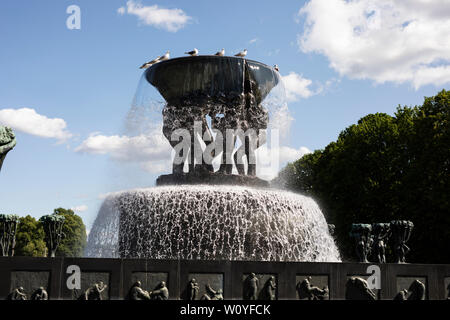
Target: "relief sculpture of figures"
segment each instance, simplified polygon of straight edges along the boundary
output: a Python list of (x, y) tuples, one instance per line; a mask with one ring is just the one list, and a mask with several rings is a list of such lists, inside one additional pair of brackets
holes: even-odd
[(394, 298), (394, 300), (424, 300), (425, 298), (425, 284), (418, 280), (414, 280), (411, 284), (408, 290), (405, 289), (399, 292)]
[(205, 287), (206, 292), (202, 297), (200, 300), (223, 300), (222, 290), (221, 289), (215, 290), (208, 284), (206, 284)]
[(192, 301), (196, 299), (199, 291), (199, 287), (197, 282), (195, 278), (192, 278), (188, 284), (187, 289), (187, 300), (188, 300)]
[(411, 250), (406, 244), (410, 237), (414, 224), (410, 221), (398, 220), (394, 220), (396, 221), (391, 221), (390, 226), (394, 243), (394, 251), (396, 258), (396, 263), (406, 263), (406, 254)]
[(90, 287), (87, 289), (83, 295), (81, 295), (80, 300), (103, 300), (102, 294), (103, 292), (107, 287), (108, 286), (101, 281), (100, 281), (96, 283), (95, 283)]
[(31, 296), (30, 300), (48, 300), (48, 294), (44, 287), (40, 287), (36, 290), (35, 290)]
[(352, 277), (347, 280), (346, 286), (345, 299), (348, 300), (376, 300), (376, 295), (369, 287), (367, 281), (361, 278), (357, 277)]
[(351, 237), (355, 238), (356, 246), (356, 253), (358, 257), (358, 262), (368, 263), (368, 257), (370, 253), (372, 242), (371, 232), (372, 230), (372, 226), (368, 224), (352, 224), (350, 235)]
[(327, 286), (322, 289), (312, 285), (311, 282), (312, 278), (311, 277), (307, 277), (307, 278), (297, 284), (296, 288), (298, 293), (299, 299), (318, 300), (324, 300), (327, 295), (328, 295), (328, 290)]
[(150, 296), (148, 292), (147, 291), (142, 289), (142, 285), (140, 281), (136, 281), (130, 289), (130, 290), (127, 297), (129, 301), (130, 300), (150, 300)]
[(259, 295), (259, 300), (276, 300), (276, 281), (274, 276), (271, 276), (266, 282), (264, 285), (264, 286)]
[(387, 240), (390, 235), (390, 225), (387, 223), (376, 223), (372, 225), (373, 240), (372, 249), (372, 254), (375, 258), (375, 262), (380, 263), (386, 263), (385, 253), (386, 249)]
[(15, 289), (14, 290), (14, 291), (9, 294), (7, 298), (7, 300), (27, 300), (27, 296), (23, 287), (19, 287)]
[(258, 286), (259, 280), (255, 273), (251, 273), (244, 281), (244, 290), (243, 299), (246, 300), (257, 300), (258, 298)]
[(153, 300), (168, 300), (169, 296), (169, 292), (164, 281), (161, 281), (155, 288), (154, 290), (150, 292), (150, 298)]
[(11, 128), (2, 126), (0, 126), (0, 172), (5, 158), (8, 152), (12, 150), (15, 146), (16, 145), (16, 141), (15, 136)]

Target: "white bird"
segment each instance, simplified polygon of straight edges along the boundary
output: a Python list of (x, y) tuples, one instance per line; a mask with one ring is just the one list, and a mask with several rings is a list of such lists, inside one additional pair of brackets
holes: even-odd
[(275, 69), (273, 70), (277, 70), (275, 71), (279, 72), (279, 68), (277, 64), (275, 64), (273, 68)]
[(197, 48), (194, 48), (194, 50), (187, 52), (185, 52), (185, 54), (189, 54), (191, 56), (197, 56), (199, 51), (198, 50)]
[(223, 47), (220, 52), (219, 50), (216, 54), (215, 52), (215, 56), (224, 56), (225, 55), (225, 51)]
[(151, 61), (145, 63), (139, 68), (142, 69), (146, 69), (153, 65), (154, 64), (155, 64), (159, 61), (161, 57), (159, 55), (158, 57)]
[(247, 54), (247, 49), (245, 49), (234, 56), (238, 57), (245, 57)]
[(170, 51), (168, 50), (159, 60), (158, 62), (163, 61), (170, 59)]

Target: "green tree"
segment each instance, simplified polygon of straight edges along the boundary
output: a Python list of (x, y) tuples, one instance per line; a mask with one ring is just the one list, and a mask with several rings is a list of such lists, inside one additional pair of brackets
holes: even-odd
[(66, 218), (62, 229), (65, 236), (62, 240), (57, 250), (56, 256), (73, 257), (79, 257), (83, 256), (84, 249), (87, 241), (86, 228), (83, 222), (81, 217), (75, 214), (71, 209), (58, 208), (54, 210), (54, 214), (62, 215)]
[(34, 218), (28, 215), (25, 217), (20, 217), (19, 222), (17, 229), (15, 247), (15, 256), (26, 256), (41, 257), (45, 256), (46, 252), (46, 245), (44, 239), (44, 231), (41, 224)]
[(332, 142), (323, 150), (319, 150), (305, 156), (283, 169), (278, 179), (290, 188), (312, 196), (317, 199), (329, 222), (336, 225), (336, 235), (344, 258), (351, 259), (354, 255), (354, 244), (348, 235), (352, 223), (364, 223), (389, 222), (394, 219), (406, 219), (414, 222), (415, 227), (409, 244), (412, 250), (408, 257), (410, 262), (450, 263), (450, 252), (446, 246), (450, 241), (450, 168), (450, 91), (443, 90), (434, 97), (426, 98), (422, 106), (410, 107), (398, 107), (394, 116), (380, 113), (367, 115), (341, 132), (336, 142)]

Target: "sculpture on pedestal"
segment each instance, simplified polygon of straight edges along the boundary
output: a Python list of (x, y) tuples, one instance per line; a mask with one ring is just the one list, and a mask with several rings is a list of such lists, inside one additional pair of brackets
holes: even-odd
[(311, 277), (307, 277), (307, 278), (297, 284), (296, 287), (299, 298), (299, 299), (318, 300), (324, 300), (327, 295), (328, 295), (328, 290), (327, 286), (322, 289), (312, 285), (311, 282), (312, 278)]
[(411, 221), (399, 220), (394, 220), (396, 221), (391, 221), (390, 225), (390, 229), (392, 233), (392, 238), (394, 242), (394, 251), (396, 258), (396, 263), (406, 263), (406, 255), (411, 249), (405, 244), (409, 239), (414, 225)]
[(10, 215), (0, 214), (0, 256), (6, 256), (13, 255), (17, 226), (20, 218), (16, 215)]
[(11, 128), (2, 126), (0, 126), (0, 172), (5, 158), (8, 152), (12, 150), (15, 146), (16, 145), (16, 141), (15, 136)]
[(360, 262), (367, 263), (369, 259), (367, 259), (371, 249), (372, 241), (371, 234), (372, 228), (370, 224), (352, 224), (350, 235), (351, 237), (355, 238), (356, 246), (356, 253)]
[(375, 262), (382, 263), (386, 263), (386, 259), (385, 254), (387, 241), (389, 237), (390, 233), (390, 225), (387, 223), (376, 223), (372, 225), (373, 242), (372, 249), (372, 256), (376, 258)]
[[(266, 142), (265, 130), (269, 123), (268, 111), (263, 107), (262, 102), (268, 94), (281, 80), (277, 72), (264, 64), (254, 61), (232, 57), (198, 56), (173, 59), (155, 64), (144, 73), (147, 81), (156, 87), (167, 103), (163, 111), (163, 133), (175, 151), (172, 174), (158, 177), (157, 184), (198, 183), (210, 183), (239, 182), (243, 184), (268, 185), (256, 177), (255, 151)], [(221, 153), (222, 157), (219, 168), (215, 171), (212, 165), (212, 159)], [(243, 145), (234, 153), (238, 138)], [(240, 177), (231, 175), (234, 166)], [(183, 168), (187, 160), (188, 172), (184, 173)], [(183, 147), (179, 149), (180, 142), (183, 142)], [(200, 147), (204, 143), (206, 148)], [(207, 119), (211, 120), (209, 125)]]
[(55, 257), (57, 249), (60, 243), (64, 236), (64, 232), (63, 234), (62, 229), (65, 220), (65, 216), (59, 215), (54, 214), (52, 215), (45, 215), (38, 220), (42, 223), (44, 229), (45, 235), (45, 241), (47, 245), (48, 253), (48, 257)]

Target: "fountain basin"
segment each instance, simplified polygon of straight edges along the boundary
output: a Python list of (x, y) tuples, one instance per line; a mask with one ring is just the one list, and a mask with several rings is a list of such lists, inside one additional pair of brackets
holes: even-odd
[[(115, 252), (115, 257), (131, 258), (207, 260), (256, 261), (288, 261), (333, 262), (340, 261), (339, 252), (329, 232), (327, 223), (320, 209), (313, 199), (299, 194), (269, 189), (261, 189), (238, 186), (182, 185), (131, 190), (118, 193), (106, 199), (90, 233), (87, 251), (87, 256), (111, 257), (111, 253)], [(119, 235), (111, 242), (105, 235)]]
[(247, 91), (246, 87), (250, 86), (249, 81), (256, 85), (252, 89), (258, 105), (262, 102), (272, 88), (276, 86), (280, 81), (280, 76), (273, 68), (262, 63), (256, 61), (235, 57), (205, 56), (197, 56), (195, 57), (186, 57), (176, 58), (160, 62), (152, 66), (146, 70), (145, 75), (148, 82), (157, 88), (160, 93), (168, 103), (173, 105), (182, 104), (182, 102), (194, 99), (204, 103), (212, 103), (223, 102), (223, 98), (233, 98), (242, 96)]

